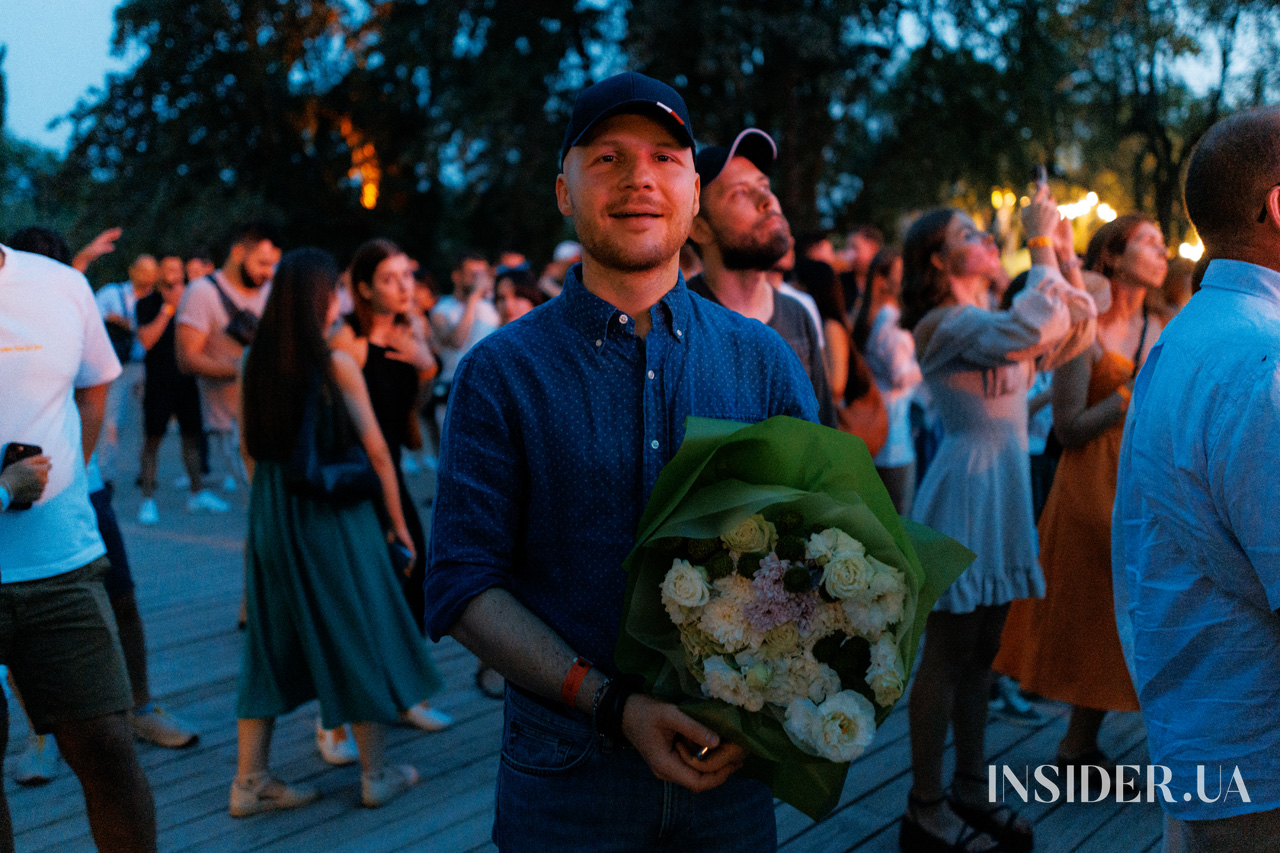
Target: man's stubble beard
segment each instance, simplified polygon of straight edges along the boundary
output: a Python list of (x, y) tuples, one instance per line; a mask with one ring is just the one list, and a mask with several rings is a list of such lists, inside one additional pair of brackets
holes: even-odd
[(239, 274), (242, 285), (246, 288), (256, 290), (266, 285), (269, 279), (265, 280), (260, 283), (253, 279), (250, 275), (245, 264), (242, 261), (239, 265)]
[(722, 263), (726, 269), (734, 271), (748, 271), (771, 270), (792, 246), (789, 224), (779, 214), (773, 214), (764, 221), (768, 222), (776, 215), (783, 222), (783, 227), (766, 236), (758, 236), (758, 232), (764, 230), (759, 226), (746, 235), (739, 238), (728, 237), (715, 226), (711, 219), (706, 220), (715, 236)]
[(588, 256), (605, 268), (624, 273), (639, 273), (659, 268), (677, 257), (687, 238), (692, 217), (691, 211), (682, 228), (677, 221), (676, 226), (669, 230), (658, 244), (649, 243), (634, 247), (611, 241), (606, 234), (591, 227), (583, 227), (583, 223), (575, 222), (575, 228), (584, 257)]

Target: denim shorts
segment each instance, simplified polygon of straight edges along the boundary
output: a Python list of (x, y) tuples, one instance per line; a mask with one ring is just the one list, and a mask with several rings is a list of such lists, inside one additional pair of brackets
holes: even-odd
[(636, 750), (609, 748), (586, 721), (551, 709), (508, 687), (496, 795), (496, 811), (493, 841), (503, 853), (532, 853), (572, 851), (688, 851), (692, 853), (761, 853), (776, 850), (777, 842), (772, 795), (764, 783), (736, 776), (714, 790), (695, 794), (675, 784), (658, 780)]

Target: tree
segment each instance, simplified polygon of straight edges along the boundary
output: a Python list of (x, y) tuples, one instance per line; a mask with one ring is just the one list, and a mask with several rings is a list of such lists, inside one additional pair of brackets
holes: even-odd
[(796, 231), (818, 227), (823, 216), (818, 202), (838, 181), (839, 148), (867, 130), (862, 105), (887, 65), (899, 37), (898, 18), (903, 6), (893, 0), (759, 0), (691, 4), (682, 0), (635, 0), (627, 19), (626, 51), (634, 68), (674, 84), (685, 97), (699, 142), (728, 144), (741, 129), (754, 125), (772, 134), (780, 149), (773, 181), (785, 212)]

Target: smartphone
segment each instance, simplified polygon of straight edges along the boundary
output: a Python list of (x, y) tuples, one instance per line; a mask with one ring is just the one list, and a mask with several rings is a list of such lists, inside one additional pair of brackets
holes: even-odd
[[(0, 462), (0, 471), (21, 460), (41, 455), (43, 451), (41, 446), (12, 442), (5, 445), (2, 458)], [(31, 502), (20, 503), (16, 502), (10, 505), (9, 511), (18, 511), (28, 509), (32, 506)]]

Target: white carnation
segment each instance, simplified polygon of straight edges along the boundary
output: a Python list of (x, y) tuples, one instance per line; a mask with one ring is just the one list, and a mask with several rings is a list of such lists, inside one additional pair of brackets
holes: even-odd
[(806, 544), (806, 558), (816, 560), (820, 564), (824, 565), (837, 554), (855, 554), (860, 555), (865, 553), (865, 549), (861, 543), (843, 531), (836, 528), (829, 528), (819, 533), (812, 534)]
[(867, 682), (874, 692), (876, 703), (884, 707), (891, 707), (902, 695), (905, 688), (905, 673), (898, 647), (893, 636), (885, 633), (871, 647), (871, 662), (866, 674)]
[(716, 642), (729, 651), (737, 651), (747, 647), (754, 632), (747, 621), (743, 607), (731, 597), (716, 597), (703, 608), (697, 625)]
[(703, 692), (710, 697), (721, 700), (750, 711), (760, 711), (764, 706), (764, 697), (760, 690), (750, 687), (747, 678), (735, 669), (721, 656), (716, 656), (707, 659), (704, 663), (705, 680), (703, 684)]
[(868, 562), (876, 569), (867, 588), (857, 595), (841, 602), (849, 630), (874, 642), (892, 625), (900, 622), (904, 618), (907, 589), (903, 573), (872, 557), (868, 557)]

